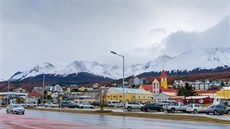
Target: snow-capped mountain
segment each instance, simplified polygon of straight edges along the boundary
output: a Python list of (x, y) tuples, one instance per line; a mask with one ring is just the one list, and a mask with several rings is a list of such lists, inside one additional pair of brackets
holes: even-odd
[[(221, 66), (230, 66), (230, 48), (208, 48), (204, 49), (196, 49), (190, 50), (179, 55), (174, 57), (170, 57), (166, 55), (157, 58), (153, 60), (143, 64), (137, 64), (130, 66), (125, 66), (125, 77), (133, 75), (138, 75), (145, 72), (151, 72), (153, 71), (158, 72), (164, 69), (168, 71), (175, 70), (185, 70), (189, 71), (197, 68), (204, 69), (210, 69), (215, 68)], [(31, 68), (22, 72), (18, 72), (13, 75), (10, 79), (17, 80), (22, 80), (29, 77), (33, 77), (42, 74), (50, 74), (56, 76), (62, 76), (64, 77), (71, 74), (78, 74), (82, 72), (87, 73), (94, 74), (94, 75), (116, 79), (122, 78), (122, 67), (115, 65), (101, 64), (96, 62), (84, 61), (75, 61), (64, 67), (57, 67), (49, 63), (44, 63)]]

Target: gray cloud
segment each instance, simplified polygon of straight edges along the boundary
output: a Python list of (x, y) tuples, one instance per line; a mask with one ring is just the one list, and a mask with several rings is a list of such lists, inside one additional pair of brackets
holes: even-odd
[(163, 41), (166, 47), (165, 47), (164, 51), (167, 55), (168, 54), (174, 55), (179, 53), (177, 52), (181, 52), (186, 51), (190, 49), (202, 48), (213, 47), (230, 47), (229, 41), (230, 21), (230, 16), (226, 16), (222, 21), (211, 28), (201, 32), (187, 32), (181, 31), (174, 33), (170, 35), (166, 38)]
[[(120, 65), (120, 58), (113, 57), (108, 51), (113, 50), (125, 55), (127, 60), (126, 65), (145, 62), (158, 56), (164, 54), (164, 47), (170, 51), (178, 52), (171, 48), (169, 43), (161, 43), (160, 41), (171, 33), (179, 30), (186, 31), (202, 31), (212, 26), (229, 13), (227, 10), (228, 1), (224, 0), (202, 1), (177, 1), (173, 2), (168, 0), (162, 1), (146, 0), (120, 1), (108, 0), (110, 1), (97, 0), (93, 1), (89, 0), (78, 0), (74, 1), (70, 0), (46, 0), (34, 1), (22, 0), (18, 1), (14, 0), (2, 0), (0, 8), (2, 16), (0, 18), (1, 23), (0, 30), (2, 29), (1, 38), (5, 40), (0, 40), (1, 45), (0, 60), (0, 79), (4, 78), (8, 78), (18, 70), (23, 70), (27, 68), (43, 62), (57, 63), (58, 62), (71, 62), (75, 60), (84, 60), (97, 61), (101, 63), (114, 63)], [(150, 50), (153, 46), (155, 50)]]

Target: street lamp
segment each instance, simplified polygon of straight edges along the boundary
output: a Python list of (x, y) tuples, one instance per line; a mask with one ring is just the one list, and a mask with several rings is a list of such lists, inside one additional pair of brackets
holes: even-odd
[(42, 95), (42, 108), (44, 105), (44, 101), (43, 103), (44, 97), (44, 91), (45, 79), (45, 74), (43, 72), (43, 82)]
[(125, 100), (124, 95), (124, 87), (125, 89), (124, 84), (124, 56), (116, 53), (117, 52), (111, 51), (110, 50), (111, 53), (119, 56), (122, 57), (123, 61), (123, 82), (122, 80), (123, 86), (123, 94), (122, 92), (123, 96), (122, 98), (123, 102), (123, 112), (124, 114), (124, 110), (125, 106), (124, 108), (125, 103), (124, 105), (125, 101), (124, 98)]
[(8, 107), (9, 95), (9, 91), (10, 83), (10, 79), (8, 79), (8, 84), (7, 97), (7, 105)]

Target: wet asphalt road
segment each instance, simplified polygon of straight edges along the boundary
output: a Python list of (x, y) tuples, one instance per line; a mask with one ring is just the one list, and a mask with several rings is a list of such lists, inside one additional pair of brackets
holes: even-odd
[(99, 115), (79, 114), (65, 113), (55, 112), (41, 111), (27, 110), (25, 115), (27, 116), (48, 118), (55, 120), (62, 120), (68, 122), (78, 123), (82, 123), (92, 125), (108, 126), (112, 127), (121, 128), (144, 129), (160, 128), (161, 129), (202, 129), (206, 128), (211, 129), (226, 129), (230, 128), (230, 125), (220, 124), (207, 123), (191, 122), (180, 121), (162, 120), (155, 119), (139, 118), (126, 117), (116, 116), (107, 116)]

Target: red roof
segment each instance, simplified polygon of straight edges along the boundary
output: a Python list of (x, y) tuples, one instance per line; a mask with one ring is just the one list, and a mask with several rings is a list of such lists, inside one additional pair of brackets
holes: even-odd
[(29, 92), (28, 95), (28, 97), (33, 97), (33, 96), (37, 98), (40, 98), (41, 94), (40, 94), (36, 92)]
[(161, 88), (161, 92), (172, 92), (176, 93), (177, 91), (178, 90), (170, 89)]
[(220, 90), (197, 90), (195, 91), (199, 94), (206, 94), (211, 93), (209, 94), (214, 93), (215, 93), (219, 91)]
[(159, 84), (159, 81), (157, 79), (153, 79), (155, 80), (151, 83), (155, 84)]
[(148, 91), (153, 92), (153, 88), (152, 85), (142, 85), (145, 91)]
[(167, 78), (167, 75), (165, 71), (163, 69), (160, 76), (160, 78)]

